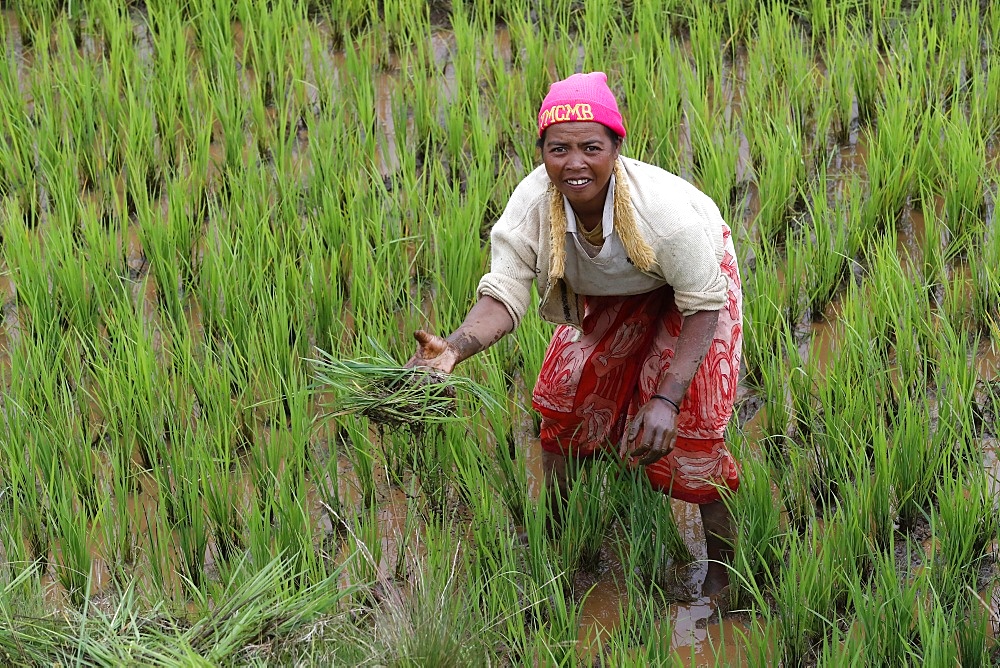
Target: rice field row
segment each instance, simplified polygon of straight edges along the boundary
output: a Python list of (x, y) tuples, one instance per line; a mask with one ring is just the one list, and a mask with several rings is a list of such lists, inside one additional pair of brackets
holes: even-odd
[[(339, 1), (166, 0), (0, 3), (0, 284), (3, 304), (0, 331), (0, 661), (15, 665), (207, 665), (264, 664), (577, 665), (660, 665), (977, 666), (996, 662), (996, 418), (1000, 404), (1000, 226), (995, 219), (1000, 121), (1000, 8), (978, 2), (673, 0)], [(488, 233), (515, 185), (535, 164), (535, 114), (550, 82), (578, 70), (606, 70), (629, 129), (624, 153), (682, 174), (715, 198), (736, 236), (746, 297), (743, 400), (729, 437), (744, 466), (741, 490), (728, 499), (738, 526), (731, 601), (738, 638), (724, 649), (672, 644), (670, 604), (693, 547), (671, 518), (670, 504), (613, 462), (598, 462), (579, 475), (558, 533), (546, 525), (552, 504), (528, 471), (536, 430), (527, 400), (552, 328), (531, 315), (514, 334), (459, 369), (493, 399), (458, 394), (459, 416), (426, 430), (382, 429), (361, 415), (337, 415), (343, 389), (317, 380), (316, 359), (409, 358), (415, 328), (447, 333), (462, 321), (488, 262)], [(583, 622), (590, 582), (614, 571), (618, 621), (600, 629)]]

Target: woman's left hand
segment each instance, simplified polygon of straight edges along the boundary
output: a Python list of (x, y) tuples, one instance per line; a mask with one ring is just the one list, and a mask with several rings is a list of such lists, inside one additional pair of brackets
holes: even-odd
[(669, 403), (652, 398), (639, 409), (633, 420), (626, 440), (621, 447), (620, 457), (639, 458), (637, 464), (647, 466), (667, 455), (674, 447), (677, 430), (677, 412)]

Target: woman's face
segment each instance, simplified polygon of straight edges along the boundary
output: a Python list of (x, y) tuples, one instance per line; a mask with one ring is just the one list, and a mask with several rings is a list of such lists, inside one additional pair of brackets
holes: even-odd
[(620, 151), (620, 143), (610, 138), (607, 128), (598, 122), (560, 122), (546, 128), (542, 151), (542, 156), (548, 176), (559, 192), (563, 194), (577, 212), (592, 212), (603, 208), (611, 175)]

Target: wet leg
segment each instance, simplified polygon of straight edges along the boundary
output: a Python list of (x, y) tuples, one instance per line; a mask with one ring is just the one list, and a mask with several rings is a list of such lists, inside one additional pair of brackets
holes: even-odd
[(723, 591), (729, 582), (729, 574), (727, 566), (731, 561), (733, 554), (732, 544), (735, 537), (735, 530), (731, 514), (722, 501), (699, 505), (706, 539), (708, 564), (708, 571), (703, 587), (703, 595), (712, 597)]

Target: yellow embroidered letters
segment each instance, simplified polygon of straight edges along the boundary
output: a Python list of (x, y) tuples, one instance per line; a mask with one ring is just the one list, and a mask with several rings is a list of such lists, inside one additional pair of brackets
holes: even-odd
[(568, 104), (556, 105), (543, 111), (539, 119), (539, 128), (543, 130), (550, 125), (557, 122), (580, 121), (591, 121), (595, 118), (590, 104), (584, 103), (578, 103), (574, 105)]

